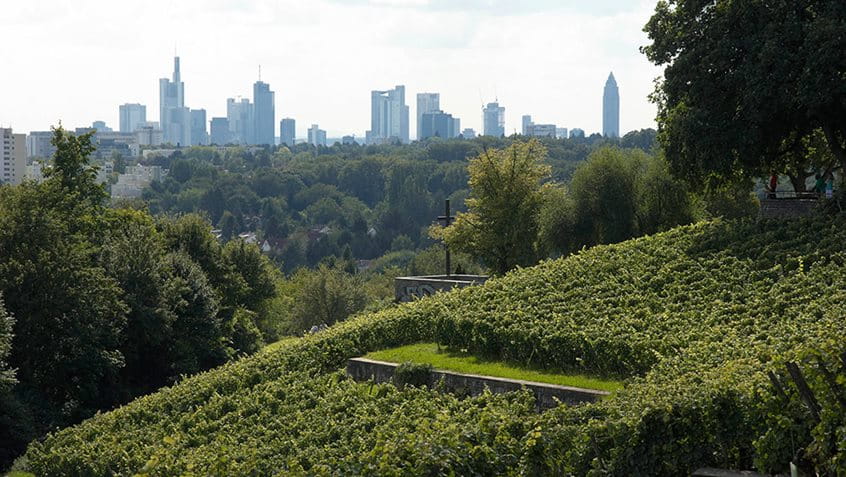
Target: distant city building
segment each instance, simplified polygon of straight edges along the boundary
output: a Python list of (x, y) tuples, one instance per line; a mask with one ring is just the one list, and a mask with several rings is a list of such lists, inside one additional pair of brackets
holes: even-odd
[(206, 109), (192, 109), (190, 112), (190, 133), (191, 145), (209, 145), (209, 136), (206, 127)]
[(533, 124), (531, 115), (526, 115), (522, 116), (522, 125), (521, 134), (525, 136), (529, 135), (528, 131), (530, 126)]
[(174, 69), (172, 80), (165, 78), (159, 79), (160, 105), (160, 124), (163, 131), (165, 142), (175, 145), (187, 146), (191, 144), (190, 135), (190, 125), (191, 119), (189, 109), (184, 106), (184, 84), (181, 80), (180, 67), (180, 57), (174, 57)]
[(603, 136), (616, 138), (620, 137), (619, 133), (620, 129), (620, 107), (619, 90), (612, 71), (609, 75), (604, 88), (603, 101)]
[(261, 81), (257, 81), (253, 87), (254, 118), (255, 144), (262, 145), (275, 145), (275, 93), (270, 90), (270, 85)]
[(220, 146), (228, 144), (231, 142), (231, 136), (229, 120), (224, 117), (216, 117), (211, 119), (210, 126), (210, 140), (211, 144)]
[(141, 104), (133, 104), (127, 103), (119, 106), (119, 128), (120, 132), (127, 133), (135, 132), (140, 127), (140, 123), (146, 122), (146, 106)]
[(319, 129), (318, 124), (313, 124), (308, 131), (308, 143), (314, 146), (327, 146), (327, 140), (326, 131)]
[(107, 159), (116, 154), (126, 157), (136, 157), (140, 156), (140, 147), (137, 133), (103, 132), (98, 131), (93, 138), (97, 148), (92, 156), (101, 159)]
[(99, 132), (113, 132), (112, 128), (108, 127), (104, 121), (94, 121), (92, 124), (92, 128), (97, 130)]
[(343, 136), (341, 141), (343, 145), (353, 145), (357, 144), (357, 143), (354, 136), (348, 136), (350, 135), (346, 136)]
[(422, 115), (425, 113), (440, 110), (440, 105), (439, 103), (440, 97), (439, 93), (418, 93), (417, 98), (416, 121), (417, 133), (416, 137), (418, 140), (422, 139)]
[(462, 131), (461, 136), (465, 139), (472, 139), (476, 137), (476, 133), (474, 129), (470, 128), (467, 128)]
[(500, 106), (496, 101), (492, 103), (488, 103), (483, 110), (483, 135), (499, 137), (504, 136), (505, 132), (504, 126), (505, 120), (505, 108)]
[(527, 128), (526, 136), (537, 137), (550, 137), (555, 138), (557, 133), (556, 125), (552, 124), (539, 124), (531, 123)]
[(26, 134), (15, 134), (11, 128), (0, 128), (0, 184), (8, 184), (15, 185), (19, 184), (24, 180), (27, 170), (27, 165)]
[(33, 131), (26, 137), (26, 156), (29, 158), (51, 158), (55, 152), (56, 148), (52, 145), (53, 131)]
[(568, 129), (566, 128), (557, 128), (556, 133), (556, 137), (561, 139), (565, 139), (568, 138)]
[(455, 121), (451, 114), (444, 113), (443, 111), (437, 110), (424, 113), (421, 117), (421, 140), (433, 137), (438, 137), (446, 139), (455, 137)]
[(371, 128), (366, 134), (367, 144), (383, 144), (398, 141), (404, 144), (409, 143), (409, 108), (405, 103), (405, 86), (399, 85), (392, 90), (371, 92)]
[(577, 128), (572, 128), (570, 131), (570, 138), (583, 138), (585, 137), (585, 133), (583, 129)]
[(254, 121), (254, 108), (248, 99), (245, 98), (238, 101), (230, 97), (227, 101), (227, 117), (229, 124), (231, 138), (231, 142), (241, 144), (255, 144)]
[(280, 123), (280, 144), (290, 146), (288, 147), (295, 145), (296, 131), (296, 123), (295, 119), (291, 118), (284, 118)]
[(25, 178), (39, 183), (43, 182), (45, 178), (44, 175), (45, 163), (41, 161), (33, 161), (31, 164), (26, 166)]
[(158, 126), (157, 122), (144, 122), (139, 124), (134, 133), (136, 135), (138, 146), (158, 146), (164, 144), (164, 138), (163, 131)]
[(128, 166), (125, 173), (118, 176), (117, 182), (111, 186), (111, 196), (114, 198), (133, 198), (140, 197), (143, 190), (146, 187), (153, 181), (161, 181), (166, 175), (160, 166), (139, 166)]

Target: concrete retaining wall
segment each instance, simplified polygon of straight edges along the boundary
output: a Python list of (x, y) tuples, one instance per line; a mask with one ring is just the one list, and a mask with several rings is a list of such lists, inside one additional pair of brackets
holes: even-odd
[[(430, 388), (441, 382), (447, 391), (461, 395), (468, 395), (473, 396), (481, 394), (486, 388), (495, 393), (518, 391), (524, 388), (528, 389), (534, 393), (538, 410), (546, 410), (556, 406), (560, 403), (571, 405), (596, 401), (610, 393), (602, 391), (578, 388), (526, 381), (458, 373), (448, 371), (434, 370), (429, 383)], [(361, 358), (349, 359), (347, 366), (347, 373), (357, 381), (365, 381), (372, 380), (378, 383), (388, 382), (392, 380), (397, 364)]]
[(431, 276), (422, 276), (400, 277), (395, 278), (395, 294), (397, 302), (408, 302), (418, 298), (432, 295), (439, 291), (446, 291), (456, 288), (461, 288), (484, 283), (489, 277), (474, 275), (435, 275)]

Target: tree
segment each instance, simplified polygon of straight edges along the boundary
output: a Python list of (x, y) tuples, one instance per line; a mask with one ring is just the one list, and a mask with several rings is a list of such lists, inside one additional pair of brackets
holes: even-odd
[(324, 324), (330, 325), (346, 319), (351, 315), (364, 309), (367, 302), (367, 296), (362, 287), (361, 279), (356, 276), (326, 265), (321, 265), (314, 271), (300, 270), (294, 278), (299, 286), (290, 327), (290, 332), (297, 333), (308, 330), (312, 326)]
[(471, 161), (469, 167), (471, 196), (467, 201), (468, 213), (457, 213), (455, 223), (442, 231), (444, 240), (452, 249), (466, 252), (478, 258), (497, 274), (503, 274), (517, 266), (527, 266), (536, 263), (542, 253), (538, 245), (539, 214), (544, 196), (541, 181), (549, 177), (551, 168), (543, 163), (547, 151), (536, 139), (528, 142), (516, 142), (502, 150), (486, 150)]
[(795, 152), (797, 145), (820, 131), (825, 137), (828, 149), (842, 168), (846, 163), (846, 85), (843, 79), (846, 63), (846, 4), (841, 0), (778, 0), (770, 2), (717, 0), (712, 2), (693, 0), (661, 0), (645, 29), (653, 43), (641, 49), (653, 63), (665, 67), (663, 80), (658, 82), (652, 100), (658, 104), (659, 138), (665, 149), (674, 174), (684, 178), (701, 189), (711, 180), (720, 183), (730, 182), (739, 175), (747, 178), (785, 171), (784, 156)]
[(8, 362), (8, 358), (11, 350), (12, 342), (12, 336), (14, 320), (6, 311), (2, 299), (2, 295), (0, 295), (0, 395), (7, 391), (12, 385), (16, 383), (14, 369), (10, 369)]

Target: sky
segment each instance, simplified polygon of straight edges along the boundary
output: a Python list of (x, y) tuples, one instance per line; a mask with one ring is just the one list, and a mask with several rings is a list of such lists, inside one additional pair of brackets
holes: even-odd
[(496, 100), (505, 107), (506, 133), (519, 132), (522, 114), (531, 114), (535, 122), (600, 132), (603, 86), (612, 70), (621, 91), (621, 133), (655, 126), (656, 107), (647, 100), (662, 70), (650, 64), (638, 48), (649, 42), (642, 30), (654, 9), (655, 0), (146, 0), (34, 0), (4, 4), (0, 12), (0, 44), (4, 45), (0, 69), (0, 127), (13, 127), (16, 132), (46, 130), (60, 122), (67, 128), (87, 126), (99, 119), (118, 130), (118, 105), (139, 102), (147, 106), (147, 121), (158, 121), (158, 79), (172, 75), (174, 51), (180, 56), (186, 107), (207, 109), (207, 118), (226, 115), (226, 97), (252, 97), (252, 85), (260, 75), (276, 94), (277, 136), (281, 117), (297, 119), (297, 137), (303, 137), (311, 124), (318, 124), (332, 137), (350, 134), (362, 137), (370, 124), (370, 91), (406, 85), (406, 102), (411, 108), (410, 134), (416, 135), (416, 93), (439, 92), (441, 109), (461, 119), (461, 127), (481, 131), (481, 104)]

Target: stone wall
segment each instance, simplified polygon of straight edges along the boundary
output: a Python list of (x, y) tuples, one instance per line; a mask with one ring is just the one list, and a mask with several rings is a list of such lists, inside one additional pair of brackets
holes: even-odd
[[(594, 390), (494, 377), (458, 373), (446, 371), (434, 370), (429, 383), (430, 388), (441, 382), (446, 391), (460, 395), (473, 396), (481, 394), (486, 388), (495, 393), (513, 392), (525, 388), (534, 393), (538, 410), (545, 410), (556, 406), (560, 403), (571, 405), (596, 401), (609, 394), (603, 391)], [(388, 382), (392, 380), (397, 364), (361, 358), (349, 359), (347, 366), (347, 373), (357, 381), (365, 381), (372, 380), (378, 383)]]
[(431, 276), (422, 276), (400, 277), (395, 278), (395, 294), (397, 302), (408, 302), (418, 298), (432, 295), (440, 291), (446, 291), (456, 288), (461, 288), (484, 283), (489, 277), (474, 275), (435, 275)]
[(803, 217), (811, 215), (818, 205), (819, 201), (815, 199), (783, 198), (768, 199), (760, 200), (761, 207), (760, 212), (760, 218), (790, 218)]

